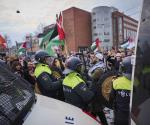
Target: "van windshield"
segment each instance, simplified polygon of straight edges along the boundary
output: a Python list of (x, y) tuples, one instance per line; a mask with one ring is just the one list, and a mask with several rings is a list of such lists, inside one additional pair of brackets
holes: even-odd
[(150, 124), (150, 121), (148, 117), (146, 117), (150, 115), (149, 111), (150, 101), (150, 51), (149, 53), (150, 49), (150, 12), (150, 1), (148, 0), (143, 0), (143, 5), (141, 19), (139, 30), (138, 42), (137, 46), (136, 57), (136, 61), (134, 79), (133, 93), (132, 106), (132, 113), (133, 119), (136, 123), (141, 125)]
[(10, 70), (5, 67), (3, 63), (0, 62), (0, 123), (3, 125), (15, 125), (22, 124), (24, 118), (34, 103), (35, 101), (35, 95), (33, 90), (29, 83), (19, 77), (14, 75)]

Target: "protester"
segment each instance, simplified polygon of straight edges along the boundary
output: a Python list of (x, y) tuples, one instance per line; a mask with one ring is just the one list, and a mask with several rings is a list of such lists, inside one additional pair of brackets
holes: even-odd
[[(129, 85), (130, 79), (124, 70), (121, 70), (122, 64), (125, 64), (124, 60), (129, 56), (133, 55), (133, 50), (129, 49), (120, 49), (116, 50), (113, 48), (110, 50), (105, 50), (101, 51), (101, 49), (94, 52), (85, 51), (82, 53), (73, 52), (73, 50), (70, 55), (65, 55), (61, 53), (57, 53), (58, 57), (56, 58), (49, 56), (47, 52), (43, 51), (38, 51), (35, 55), (35, 61), (31, 60), (30, 56), (25, 55), (17, 57), (15, 56), (7, 56), (5, 59), (6, 64), (9, 66), (12, 72), (20, 77), (21, 77), (28, 81), (33, 87), (38, 88), (38, 93), (46, 96), (61, 100), (74, 105), (84, 110), (88, 111), (93, 114), (96, 118), (97, 115), (101, 121), (104, 125), (108, 125), (105, 115), (103, 111), (104, 107), (103, 103), (101, 99), (102, 94), (100, 93), (98, 84), (103, 84), (99, 83), (99, 79), (104, 75), (102, 74), (108, 73), (111, 71), (117, 71), (118, 76), (123, 73), (120, 77), (116, 77), (117, 79), (113, 82), (113, 86), (111, 94), (110, 103), (114, 101), (115, 109), (114, 107), (115, 115), (115, 125), (124, 125), (124, 124), (128, 125), (127, 120), (123, 121), (123, 117), (129, 118), (129, 114), (128, 110), (129, 102), (129, 97), (127, 98), (125, 103), (123, 98), (119, 98), (120, 96), (116, 93), (121, 90), (115, 87), (116, 84), (121, 86), (123, 82), (125, 84)], [(131, 88), (122, 88), (121, 91), (127, 92), (128, 96)], [(118, 107), (119, 100), (123, 102), (120, 102), (126, 104), (124, 108)], [(117, 80), (125, 78), (122, 83)], [(126, 110), (124, 115), (121, 114)]]
[[(64, 77), (64, 73), (63, 75), (64, 68), (65, 68), (63, 63), (61, 59), (55, 58), (53, 61), (52, 65), (50, 66), (52, 71), (52, 76), (57, 79), (63, 79)], [(57, 99), (64, 101), (64, 96), (63, 89), (60, 89), (57, 93)]]
[(15, 60), (11, 62), (11, 69), (13, 73), (21, 77), (24, 77), (23, 70), (21, 65), (19, 61), (20, 60)]
[(90, 68), (88, 72), (89, 76), (90, 76), (95, 80), (93, 81), (98, 81), (99, 77), (103, 74), (101, 73), (104, 73), (106, 69), (106, 66), (104, 62), (104, 58), (102, 54), (98, 52), (95, 54), (95, 58), (94, 62), (95, 60), (95, 65), (94, 65)]
[[(29, 83), (32, 83), (30, 84), (34, 86), (36, 82), (34, 74), (35, 67), (33, 63), (30, 61), (26, 63), (28, 64), (27, 65), (26, 68), (28, 69), (24, 70), (25, 78)], [(26, 72), (25, 73), (25, 71), (26, 71)]]
[(120, 64), (122, 60), (122, 56), (120, 52), (118, 52), (115, 56), (115, 70), (119, 72)]

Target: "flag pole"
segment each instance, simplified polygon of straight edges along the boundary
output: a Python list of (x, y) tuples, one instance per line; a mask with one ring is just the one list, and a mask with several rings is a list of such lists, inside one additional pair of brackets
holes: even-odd
[[(67, 40), (66, 40), (66, 37), (64, 38), (64, 49), (65, 49), (65, 52), (67, 56), (69, 56), (69, 53), (68, 53)], [(63, 13), (60, 12), (61, 15), (62, 15), (62, 27), (64, 29), (64, 22), (63, 22)], [(64, 30), (65, 31), (65, 30)]]
[(68, 51), (67, 44), (66, 43), (66, 39), (64, 39), (64, 46), (65, 44), (64, 48), (65, 46), (65, 52), (67, 56), (69, 56)]

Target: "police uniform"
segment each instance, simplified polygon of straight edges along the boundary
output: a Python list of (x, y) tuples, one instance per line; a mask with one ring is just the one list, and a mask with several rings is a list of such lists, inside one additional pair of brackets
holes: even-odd
[(34, 72), (34, 74), (36, 78), (38, 86), (42, 95), (48, 96), (50, 97), (57, 98), (57, 92), (60, 88), (61, 89), (62, 86), (61, 81), (60, 81), (56, 79), (52, 76), (52, 72), (48, 65), (46, 64), (39, 63), (39, 65), (38, 63)]
[(130, 115), (130, 110), (129, 106), (130, 102), (130, 98), (131, 84), (131, 80), (130, 80), (123, 76), (122, 76), (120, 77), (119, 77), (113, 81), (113, 88), (110, 96), (110, 100), (113, 100), (114, 104), (114, 110), (115, 118), (114, 122), (115, 120), (115, 125), (129, 125), (130, 116), (129, 113)]
[(63, 88), (65, 99), (66, 102), (76, 106), (80, 108), (85, 109), (87, 105), (92, 99), (94, 97), (94, 93), (91, 91), (90, 91), (85, 82), (77, 72), (72, 72), (68, 74), (63, 81)]

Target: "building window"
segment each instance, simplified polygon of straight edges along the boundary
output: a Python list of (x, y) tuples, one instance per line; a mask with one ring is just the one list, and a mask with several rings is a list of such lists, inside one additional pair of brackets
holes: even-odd
[(94, 12), (91, 14), (96, 15), (96, 13)]
[(104, 21), (108, 21), (109, 19), (110, 18), (106, 17), (105, 16)]
[(114, 21), (113, 28), (114, 32), (113, 30), (114, 36), (114, 41), (116, 41), (117, 37), (117, 19), (118, 18), (114, 17), (114, 19), (113, 23)]
[(105, 27), (106, 28), (110, 28), (110, 24), (106, 24)]
[(118, 28), (119, 34), (120, 35), (122, 35), (122, 18), (120, 16), (118, 19), (119, 25), (118, 23), (119, 27), (118, 25), (119, 30)]
[(124, 40), (128, 39), (127, 38), (126, 28), (125, 30), (124, 28)]
[(96, 26), (94, 26), (93, 29), (96, 29)]
[(97, 24), (98, 28), (103, 28), (103, 25), (101, 24)]
[(110, 33), (108, 32), (104, 32), (104, 35), (110, 35)]
[(122, 26), (122, 17), (119, 17), (118, 20), (118, 31), (119, 35), (118, 33), (119, 37), (119, 42), (122, 42), (123, 41), (123, 37)]
[(104, 42), (110, 42), (110, 40), (108, 39), (104, 39)]
[(78, 47), (79, 51), (79, 52), (83, 52), (88, 50), (88, 47)]
[(93, 22), (96, 22), (96, 19), (93, 19)]
[(99, 34), (95, 33), (94, 32), (94, 36), (97, 36)]
[(127, 40), (131, 35), (131, 31), (129, 30), (127, 30)]

